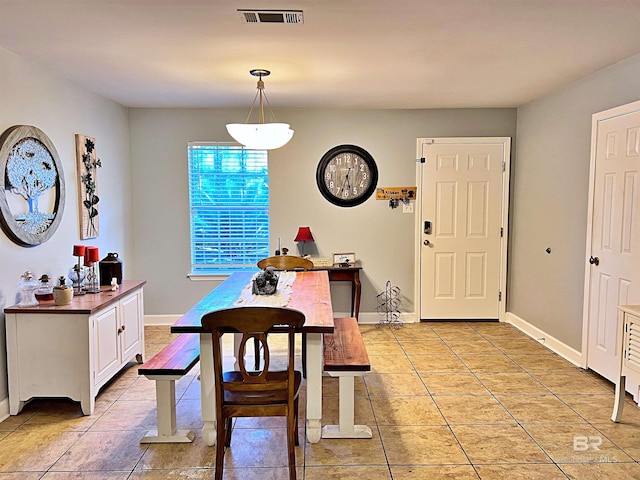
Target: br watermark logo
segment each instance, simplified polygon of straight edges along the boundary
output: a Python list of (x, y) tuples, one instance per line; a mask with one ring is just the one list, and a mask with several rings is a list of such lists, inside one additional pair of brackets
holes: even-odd
[(579, 435), (573, 437), (573, 452), (582, 452), (591, 450), (596, 451), (600, 451), (600, 447), (602, 443), (602, 437), (598, 436), (577, 436)]
[(611, 456), (601, 453), (601, 447), (603, 443), (603, 438), (598, 435), (591, 435), (587, 436), (581, 435), (574, 435), (573, 437), (572, 446), (574, 454), (573, 455), (558, 461), (563, 461), (569, 463), (583, 463), (587, 462), (592, 463), (613, 463), (617, 462), (617, 456)]

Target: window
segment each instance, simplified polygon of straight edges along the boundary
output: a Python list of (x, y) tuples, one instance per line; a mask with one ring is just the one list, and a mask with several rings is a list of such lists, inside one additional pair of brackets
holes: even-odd
[(220, 274), (256, 268), (257, 260), (269, 256), (269, 188), (267, 151), (245, 149), (241, 146), (217, 143), (188, 142), (190, 222), (192, 274)]

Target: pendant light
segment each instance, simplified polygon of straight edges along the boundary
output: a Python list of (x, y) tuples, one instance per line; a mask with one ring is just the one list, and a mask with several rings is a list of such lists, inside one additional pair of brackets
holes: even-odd
[[(264, 119), (263, 98), (267, 103), (270, 110), (270, 105), (264, 91), (264, 84), (262, 77), (270, 76), (270, 71), (263, 69), (252, 69), (250, 74), (259, 78), (257, 85), (258, 92), (256, 94), (246, 123), (242, 124), (235, 123), (227, 124), (226, 127), (229, 134), (239, 143), (243, 145), (248, 149), (270, 150), (279, 148), (289, 142), (293, 135), (294, 131), (290, 129), (290, 125), (283, 123), (265, 123)], [(248, 123), (257, 97), (259, 101), (258, 123)], [(270, 113), (274, 117), (273, 112)]]

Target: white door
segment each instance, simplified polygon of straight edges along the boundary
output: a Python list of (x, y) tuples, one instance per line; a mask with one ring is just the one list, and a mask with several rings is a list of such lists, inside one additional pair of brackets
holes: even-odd
[(616, 342), (618, 326), (618, 304), (640, 304), (640, 255), (634, 251), (639, 246), (637, 215), (639, 206), (640, 130), (640, 102), (593, 115), (592, 134), (591, 186), (587, 247), (587, 264), (585, 292), (585, 329), (588, 335), (586, 352), (587, 366), (612, 381), (616, 381), (620, 358)]
[(504, 288), (506, 249), (506, 224), (508, 205), (508, 169), (510, 150), (510, 138), (443, 138), (439, 139), (418, 139), (418, 155), (425, 159), (419, 166), (420, 230), (419, 240), (420, 274), (420, 319), (458, 319), (478, 320), (502, 318), (501, 292)]

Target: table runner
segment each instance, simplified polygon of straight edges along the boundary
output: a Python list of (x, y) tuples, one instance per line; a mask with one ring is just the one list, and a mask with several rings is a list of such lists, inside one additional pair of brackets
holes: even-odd
[(296, 272), (288, 272), (282, 271), (280, 274), (276, 292), (272, 295), (254, 295), (252, 292), (252, 286), (253, 280), (260, 272), (253, 276), (251, 281), (242, 291), (234, 305), (239, 306), (263, 306), (284, 307), (289, 303), (292, 291), (292, 285), (296, 277)]

